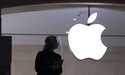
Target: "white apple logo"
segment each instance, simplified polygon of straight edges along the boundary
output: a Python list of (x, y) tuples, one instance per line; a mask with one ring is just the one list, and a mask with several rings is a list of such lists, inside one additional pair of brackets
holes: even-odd
[[(69, 46), (72, 52), (75, 56), (76, 57), (80, 60), (88, 58), (93, 58), (91, 59), (97, 60), (101, 59), (105, 53), (107, 49), (107, 47), (102, 43), (101, 39), (101, 35), (102, 33), (105, 29), (105, 27), (100, 24), (93, 24), (89, 26), (87, 25), (81, 24), (77, 24), (73, 26), (72, 26), (68, 33), (68, 40)], [(86, 23), (90, 24), (96, 19), (97, 15), (97, 13), (93, 13), (88, 19), (88, 22)]]

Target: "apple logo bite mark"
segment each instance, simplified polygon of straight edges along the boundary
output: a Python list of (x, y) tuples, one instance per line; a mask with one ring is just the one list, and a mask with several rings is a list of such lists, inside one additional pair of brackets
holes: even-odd
[(77, 24), (71, 27), (71, 28), (67, 34), (68, 34), (68, 41), (70, 49), (74, 55), (74, 56), (80, 60), (88, 58), (93, 58), (91, 59), (97, 60), (101, 59), (105, 53), (107, 49), (107, 47), (102, 43), (101, 38), (102, 33), (105, 29), (105, 27), (103, 25), (99, 24), (92, 24), (92, 22), (94, 22), (97, 16), (97, 13), (93, 13), (88, 19), (87, 24), (88, 22), (89, 26), (87, 25), (81, 24)]

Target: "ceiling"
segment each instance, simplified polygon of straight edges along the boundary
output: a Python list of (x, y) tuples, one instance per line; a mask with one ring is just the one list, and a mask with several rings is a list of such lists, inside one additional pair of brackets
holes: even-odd
[[(84, 24), (87, 22), (88, 14), (88, 9), (86, 6), (78, 7), (66, 7), (58, 8), (44, 7), (40, 7), (40, 5), (36, 5), (38, 6), (19, 7), (8, 8), (2, 9), (2, 34), (8, 33), (17, 34), (31, 34), (29, 35), (13, 35), (13, 43), (16, 44), (43, 44), (44, 42), (43, 43), (45, 36), (38, 35), (36, 34), (57, 34), (63, 45), (67, 45), (67, 37), (65, 33), (70, 29), (70, 27), (78, 23), (80, 23)], [(102, 25), (106, 27), (106, 29), (103, 33), (102, 35), (104, 35), (102, 38), (104, 44), (109, 47), (124, 47), (125, 45), (125, 12), (124, 7), (120, 8), (122, 7), (91, 7), (90, 11), (91, 13), (96, 12), (98, 13), (98, 16), (94, 23), (102, 24)], [(78, 20), (77, 21), (73, 21), (73, 18), (78, 18)], [(81, 14), (82, 15), (78, 16), (80, 12)], [(31, 35), (32, 33), (33, 35)], [(35, 33), (36, 35), (34, 35)]]
[(85, 3), (85, 2), (92, 3), (111, 3), (124, 4), (125, 2), (124, 0), (0, 0), (0, 7), (3, 8), (11, 7), (18, 6), (26, 5), (39, 4), (53, 3), (74, 3), (79, 2), (82, 3), (80, 2)]

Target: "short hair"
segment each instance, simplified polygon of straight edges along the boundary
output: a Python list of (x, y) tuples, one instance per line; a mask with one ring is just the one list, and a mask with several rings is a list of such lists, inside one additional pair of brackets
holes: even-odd
[(45, 42), (47, 44), (52, 44), (57, 42), (57, 40), (56, 36), (52, 35), (50, 35), (46, 37)]

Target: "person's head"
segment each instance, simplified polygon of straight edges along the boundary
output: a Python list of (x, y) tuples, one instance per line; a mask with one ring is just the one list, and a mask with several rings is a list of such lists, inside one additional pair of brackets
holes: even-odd
[(56, 36), (52, 35), (48, 36), (47, 36), (45, 40), (45, 45), (46, 49), (54, 50), (54, 49), (58, 48), (58, 44)]

